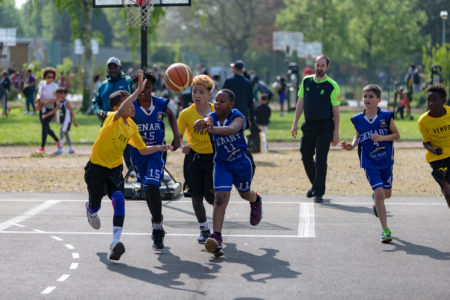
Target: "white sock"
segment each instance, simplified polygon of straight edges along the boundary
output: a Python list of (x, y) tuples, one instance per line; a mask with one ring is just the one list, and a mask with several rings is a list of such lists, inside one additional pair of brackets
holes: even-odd
[(199, 226), (201, 230), (209, 230), (208, 221), (206, 221), (202, 223), (199, 223)]
[(120, 241), (120, 239), (123, 227), (117, 226), (113, 226), (113, 238), (112, 245), (113, 245)]

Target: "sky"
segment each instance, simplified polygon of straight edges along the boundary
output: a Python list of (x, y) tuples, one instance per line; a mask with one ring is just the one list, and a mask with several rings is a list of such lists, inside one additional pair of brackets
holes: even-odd
[(15, 6), (16, 8), (20, 8), (26, 1), (27, 0), (15, 0)]

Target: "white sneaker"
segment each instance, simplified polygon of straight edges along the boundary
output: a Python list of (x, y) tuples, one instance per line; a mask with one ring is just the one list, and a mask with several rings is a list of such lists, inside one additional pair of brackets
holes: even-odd
[(109, 259), (112, 260), (119, 260), (122, 254), (125, 253), (125, 248), (123, 243), (119, 241), (114, 244), (111, 244), (110, 248), (110, 252)]
[(89, 213), (88, 208), (89, 202), (87, 202), (85, 206), (86, 208), (86, 213), (88, 222), (91, 226), (93, 228), (97, 230), (100, 229), (101, 225), (99, 215), (98, 217), (97, 213), (91, 214)]

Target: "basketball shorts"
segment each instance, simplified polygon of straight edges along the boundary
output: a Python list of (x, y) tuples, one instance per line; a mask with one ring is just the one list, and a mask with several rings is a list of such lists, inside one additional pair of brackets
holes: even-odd
[(281, 104), (285, 103), (287, 99), (287, 95), (285, 91), (284, 93), (279, 94), (279, 101)]
[(236, 161), (230, 162), (215, 161), (213, 177), (214, 183), (214, 187), (215, 191), (231, 191), (233, 184), (239, 192), (244, 193), (249, 191), (251, 187), (251, 183), (253, 175), (253, 166), (250, 158), (246, 154), (242, 158)]
[(122, 165), (115, 168), (111, 169), (98, 165), (94, 164), (89, 161), (85, 167), (85, 176), (84, 176), (88, 191), (89, 195), (89, 199), (90, 207), (94, 209), (100, 206), (103, 196), (107, 195), (111, 198), (112, 193), (116, 191), (124, 191), (124, 181), (122, 172), (123, 168)]
[(441, 189), (445, 181), (450, 182), (450, 157), (444, 159), (431, 162), (430, 161), (430, 166), (431, 166), (433, 170), (431, 174), (436, 181), (440, 185)]
[(183, 169), (185, 180), (185, 184), (188, 188), (191, 195), (196, 196), (203, 196), (208, 199), (209, 198), (214, 197), (213, 178), (213, 173), (214, 163), (213, 158), (214, 154), (202, 154), (198, 153), (191, 149), (190, 149), (184, 160)]
[(162, 151), (158, 151), (149, 155), (141, 155), (136, 148), (131, 148), (131, 157), (132, 163), (136, 168), (138, 173), (137, 176), (138, 182), (141, 182), (143, 184), (144, 190), (147, 190), (146, 185), (151, 185), (159, 187), (160, 183), (164, 176), (164, 165), (165, 167), (164, 152)]
[(381, 187), (385, 189), (391, 189), (392, 187), (393, 173), (393, 166), (384, 169), (366, 168), (364, 169), (366, 176), (371, 186), (372, 190), (374, 190), (377, 188)]

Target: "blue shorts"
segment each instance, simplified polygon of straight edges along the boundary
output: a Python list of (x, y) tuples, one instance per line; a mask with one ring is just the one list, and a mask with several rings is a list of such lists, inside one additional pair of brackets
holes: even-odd
[(239, 192), (244, 193), (250, 190), (253, 173), (253, 169), (252, 164), (250, 159), (246, 154), (242, 158), (237, 161), (227, 162), (215, 161), (214, 166), (213, 181), (214, 179), (214, 191), (231, 191), (233, 184)]
[(279, 94), (279, 101), (281, 104), (285, 103), (287, 99), (287, 95), (285, 91), (284, 93)]
[(393, 173), (393, 166), (384, 169), (366, 168), (364, 170), (367, 178), (371, 186), (372, 190), (374, 190), (377, 188), (381, 187), (385, 189), (391, 189), (392, 187)]
[(144, 190), (146, 190), (146, 185), (151, 185), (159, 187), (164, 175), (164, 166), (165, 164), (163, 156), (164, 152), (158, 151), (149, 155), (142, 155), (134, 148), (132, 148), (131, 155), (132, 164), (136, 167), (138, 174), (137, 178), (144, 186)]

